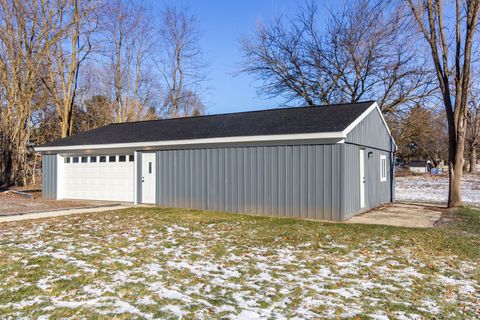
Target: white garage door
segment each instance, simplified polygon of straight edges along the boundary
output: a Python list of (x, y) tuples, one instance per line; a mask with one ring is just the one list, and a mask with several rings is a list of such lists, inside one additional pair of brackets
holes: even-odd
[(134, 168), (133, 155), (108, 155), (106, 156), (79, 156), (65, 157), (63, 173), (64, 178), (63, 191), (63, 198), (72, 199), (107, 200), (133, 202), (134, 184)]

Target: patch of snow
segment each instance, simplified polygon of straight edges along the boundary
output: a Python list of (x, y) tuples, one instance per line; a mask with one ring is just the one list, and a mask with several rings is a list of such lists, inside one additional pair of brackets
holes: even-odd
[(215, 309), (216, 313), (231, 312), (229, 313), (236, 312), (236, 308), (230, 305), (222, 305), (224, 306), (216, 307)]
[(422, 307), (419, 307), (419, 309), (432, 314), (437, 314), (440, 312), (440, 308), (438, 306), (436, 302), (430, 299), (423, 299), (421, 302)]
[(120, 314), (124, 314), (127, 313), (140, 316), (146, 319), (153, 319), (152, 315), (143, 313), (137, 308), (128, 303), (124, 301), (118, 300), (116, 300), (114, 306), (115, 308), (112, 313)]
[(236, 316), (235, 319), (242, 320), (248, 320), (263, 319), (263, 317), (259, 314), (253, 311), (246, 310), (242, 310), (241, 313)]
[(45, 291), (50, 289), (51, 288), (50, 279), (48, 278), (43, 278), (38, 281), (37, 280), (36, 286), (41, 289)]
[(151, 305), (155, 304), (154, 300), (149, 296), (144, 296), (146, 297), (143, 297), (137, 300), (137, 303), (141, 305)]
[(183, 318), (187, 313), (187, 312), (181, 309), (182, 308), (176, 305), (167, 305), (163, 307), (162, 306), (162, 310), (169, 312), (180, 318)]
[(372, 319), (379, 320), (389, 320), (389, 317), (385, 315), (377, 314), (371, 314), (369, 315)]
[[(273, 245), (250, 244), (247, 251), (228, 231), (235, 223), (196, 225), (195, 232), (174, 224), (166, 224), (159, 230), (146, 224), (141, 228), (120, 228), (110, 216), (107, 224), (101, 219), (78, 219), (77, 227), (86, 230), (103, 230), (102, 241), (117, 241), (123, 238), (132, 240), (105, 251), (99, 245), (99, 237), (85, 236), (70, 237), (70, 231), (62, 233), (62, 229), (72, 230), (68, 221), (55, 221), (55, 233), (50, 233), (52, 222), (41, 222), (42, 228), (21, 225), (15, 232), (4, 231), (2, 238), (13, 259), (23, 262), (25, 268), (29, 267), (26, 252), (35, 257), (48, 255), (59, 268), (35, 282), (22, 281), (5, 291), (3, 295), (34, 285), (48, 291), (36, 301), (26, 300), (17, 303), (0, 306), (0, 313), (11, 307), (10, 318), (28, 318), (32, 305), (42, 304), (41, 310), (53, 314), (60, 307), (87, 309), (100, 317), (112, 317), (153, 318), (151, 314), (144, 311), (158, 305), (158, 309), (167, 313), (166, 317), (181, 318), (192, 313), (192, 318), (208, 319), (222, 312), (221, 318), (234, 319), (281, 319), (354, 318), (370, 311), (370, 318), (385, 319), (387, 310), (382, 310), (387, 303), (408, 308), (408, 311), (388, 313), (393, 317), (401, 319), (419, 319), (424, 317), (435, 317), (462, 297), (462, 308), (471, 314), (476, 310), (480, 291), (475, 279), (478, 263), (463, 262), (457, 257), (429, 257), (429, 262), (436, 267), (432, 270), (426, 269), (425, 260), (413, 247), (397, 247), (398, 238), (385, 239), (367, 239), (350, 249), (328, 234), (325, 243), (315, 244), (308, 242), (299, 246), (291, 245), (279, 238)], [(53, 297), (56, 282), (66, 276), (64, 272), (72, 265), (79, 268), (71, 277), (93, 277), (87, 269), (95, 267), (102, 271), (101, 276), (95, 277), (82, 287)], [(438, 296), (431, 297), (418, 291), (419, 279), (427, 290), (439, 290)], [(216, 256), (211, 249), (219, 242), (225, 247), (227, 253)], [(2, 280), (13, 283), (19, 271), (11, 270)], [(103, 259), (85, 260), (78, 258), (89, 253), (102, 255)], [(110, 223), (123, 232), (109, 232)], [(131, 283), (135, 283), (134, 290), (125, 292)], [(131, 295), (138, 287), (141, 293), (136, 297)], [(141, 227), (141, 219), (136, 219), (134, 223)]]
[(160, 298), (174, 300), (190, 300), (186, 298), (185, 295), (175, 290), (173, 290), (164, 288), (156, 292), (159, 296)]

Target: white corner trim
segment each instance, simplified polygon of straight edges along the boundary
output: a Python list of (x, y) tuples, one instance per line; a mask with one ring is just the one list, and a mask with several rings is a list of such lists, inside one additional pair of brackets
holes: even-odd
[(64, 159), (61, 155), (57, 154), (56, 157), (57, 170), (56, 189), (56, 200), (58, 200), (63, 199), (64, 195), (63, 193), (64, 187)]
[(322, 132), (320, 133), (290, 134), (272, 135), (242, 136), (232, 137), (212, 138), (196, 139), (180, 140), (158, 141), (144, 142), (126, 143), (106, 144), (86, 145), (64, 146), (40, 147), (34, 149), (39, 152), (56, 151), (82, 150), (89, 149), (131, 148), (149, 148), (169, 146), (184, 145), (207, 144), (233, 143), (252, 142), (271, 142), (278, 141), (301, 140), (326, 139), (337, 139), (341, 140), (346, 138), (345, 132)]
[(138, 151), (135, 151), (134, 154), (134, 176), (133, 195), (133, 200), (134, 205), (137, 205), (138, 203), (138, 174), (137, 170), (138, 158)]

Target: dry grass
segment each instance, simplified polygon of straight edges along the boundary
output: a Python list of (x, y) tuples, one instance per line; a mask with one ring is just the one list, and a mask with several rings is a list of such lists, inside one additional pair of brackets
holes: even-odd
[(464, 210), (458, 212), (452, 226), (432, 229), (410, 229), (380, 226), (350, 225), (174, 209), (136, 208), (126, 210), (6, 224), (0, 224), (0, 317), (5, 318), (34, 318), (41, 317), (53, 319), (110, 318), (120, 319), (141, 318), (332, 318), (341, 317), (476, 318), (480, 311), (479, 263), (480, 255), (480, 219), (478, 211)]

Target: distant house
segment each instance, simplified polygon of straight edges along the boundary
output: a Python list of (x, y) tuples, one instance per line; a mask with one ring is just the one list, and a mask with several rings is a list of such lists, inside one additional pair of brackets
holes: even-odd
[(35, 149), (42, 153), (43, 195), (45, 199), (86, 199), (124, 201), (170, 207), (190, 208), (229, 212), (241, 212), (265, 215), (327, 220), (345, 220), (358, 213), (394, 200), (394, 153), (396, 146), (380, 110), (375, 102), (356, 103), (316, 107), (288, 108), (160, 120), (113, 124), (48, 143)]
[(408, 165), (410, 171), (417, 173), (430, 173), (433, 166), (430, 160), (412, 160)]

